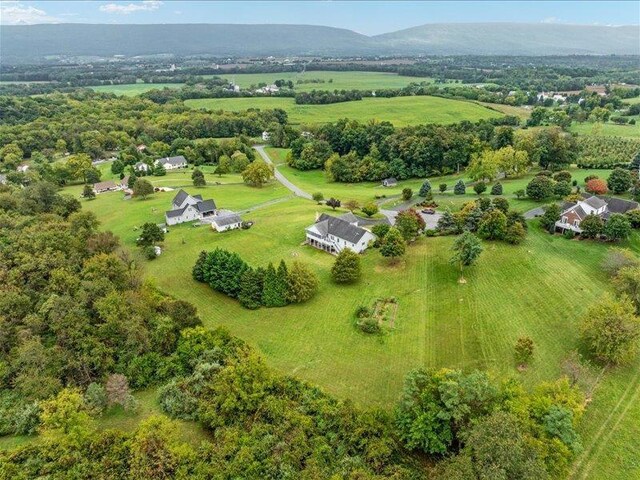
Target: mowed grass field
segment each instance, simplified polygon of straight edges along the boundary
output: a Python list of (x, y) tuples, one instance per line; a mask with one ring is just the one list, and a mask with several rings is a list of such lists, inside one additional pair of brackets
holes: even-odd
[[(276, 370), (306, 379), (343, 398), (350, 398), (360, 405), (391, 408), (397, 399), (405, 373), (417, 367), (485, 368), (497, 376), (516, 376), (529, 385), (560, 376), (560, 362), (567, 352), (578, 347), (578, 323), (587, 306), (612, 288), (599, 266), (609, 246), (601, 243), (571, 241), (539, 231), (533, 222), (526, 242), (519, 246), (484, 241), (485, 250), (478, 265), (466, 271), (467, 285), (458, 284), (456, 270), (449, 263), (452, 237), (422, 238), (408, 248), (405, 260), (393, 267), (374, 250), (363, 255), (363, 280), (354, 286), (335, 286), (330, 280), (331, 256), (303, 245), (304, 227), (312, 223), (316, 213), (330, 210), (298, 198), (289, 198), (244, 215), (257, 223), (251, 229), (218, 234), (206, 227), (174, 226), (164, 242), (164, 253), (156, 261), (144, 262), (145, 275), (165, 291), (196, 304), (206, 326), (224, 325), (258, 349)], [(640, 414), (640, 362), (632, 367), (609, 372), (599, 386), (581, 427), (585, 452), (576, 465), (574, 479), (599, 479), (636, 478), (640, 473), (640, 466), (630, 452), (640, 450), (640, 435), (637, 419)], [(252, 265), (296, 259), (310, 264), (322, 280), (318, 295), (306, 304), (277, 309), (245, 310), (232, 300), (191, 279), (191, 269), (199, 251), (213, 249), (217, 246), (238, 252)], [(165, 209), (173, 195), (166, 192), (148, 200), (122, 200), (119, 193), (107, 193), (82, 206), (97, 213), (105, 227), (122, 236), (125, 246), (134, 249), (135, 227), (147, 221), (158, 221), (158, 216), (149, 213), (152, 205)], [(366, 336), (353, 327), (355, 308), (373, 303), (377, 297), (397, 297), (400, 305), (393, 330), (381, 336)], [(536, 357), (528, 371), (519, 374), (513, 364), (513, 343), (521, 335), (530, 335), (536, 343)], [(217, 199), (228, 188), (227, 204), (243, 204), (257, 189), (231, 184), (204, 188), (202, 194)], [(628, 246), (640, 253), (640, 240), (636, 234)]]
[(153, 89), (174, 88), (180, 88), (184, 85), (181, 83), (138, 83), (134, 84), (112, 85), (94, 86), (89, 88), (97, 92), (110, 93), (127, 96), (135, 96)]
[(199, 99), (186, 100), (185, 104), (193, 108), (203, 108), (211, 110), (241, 111), (251, 108), (261, 109), (282, 108), (288, 113), (290, 124), (319, 124), (331, 122), (344, 118), (348, 118), (365, 122), (369, 120), (388, 121), (399, 127), (428, 123), (450, 124), (465, 120), (474, 121), (504, 116), (501, 112), (494, 111), (474, 103), (429, 96), (413, 96), (411, 97), (379, 98), (366, 98), (362, 100), (324, 105), (296, 105), (292, 98), (276, 97), (243, 98)]
[(610, 122), (597, 124), (587, 122), (583, 123), (573, 123), (570, 128), (570, 131), (582, 135), (591, 135), (614, 136), (640, 138), (640, 116), (628, 117), (629, 118), (636, 118), (636, 125), (621, 125)]
[[(260, 83), (273, 84), (277, 79), (289, 80), (293, 82), (295, 91), (328, 90), (374, 90), (379, 89), (402, 88), (411, 83), (432, 82), (432, 78), (424, 77), (401, 76), (395, 73), (356, 71), (308, 71), (304, 72), (294, 72), (242, 74), (223, 74), (219, 76), (237, 84), (243, 89)], [(297, 83), (299, 79), (303, 81), (316, 80), (323, 80), (319, 83)]]

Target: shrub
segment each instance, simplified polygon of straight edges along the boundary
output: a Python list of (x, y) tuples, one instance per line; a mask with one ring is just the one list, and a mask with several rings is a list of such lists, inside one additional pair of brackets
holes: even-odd
[(402, 191), (402, 199), (405, 201), (407, 201), (411, 199), (413, 195), (413, 193), (412, 189), (408, 188), (404, 188)]
[(427, 197), (427, 195), (431, 193), (432, 188), (430, 183), (429, 180), (425, 180), (420, 189), (418, 195), (421, 197)]
[(454, 194), (459, 195), (464, 195), (466, 192), (466, 186), (463, 180), (461, 178), (456, 184), (454, 187)]
[(501, 183), (499, 181), (492, 186), (491, 191), (490, 190), (491, 195), (502, 195), (503, 193), (503, 187)]
[(377, 320), (373, 318), (365, 318), (360, 321), (357, 324), (361, 331), (365, 333), (372, 334), (380, 333), (381, 329), (379, 324)]
[(445, 183), (443, 183), (439, 185), (439, 190), (442, 194), (443, 193), (447, 190), (447, 184)]
[(633, 178), (630, 171), (626, 169), (619, 168), (615, 168), (610, 175), (607, 180), (607, 187), (615, 194), (622, 194), (628, 191), (633, 185)]
[(525, 197), (526, 193), (524, 189), (519, 189), (514, 192), (517, 198), (520, 199), (524, 197)]
[(529, 183), (526, 188), (526, 195), (535, 200), (542, 200), (551, 197), (553, 192), (554, 182), (553, 180), (545, 176), (535, 176)]
[(572, 176), (570, 172), (565, 170), (557, 172), (553, 175), (553, 179), (557, 182), (567, 182), (567, 183), (571, 182), (572, 178)]
[(571, 194), (572, 190), (571, 186), (568, 182), (564, 181), (558, 181), (555, 185), (553, 190), (555, 195), (559, 197), (564, 197)]
[(473, 188), (476, 194), (480, 195), (481, 194), (486, 191), (487, 187), (485, 183), (483, 182), (477, 182), (474, 186)]
[(635, 209), (626, 213), (626, 215), (632, 227), (636, 229), (640, 228), (640, 209)]
[(505, 215), (502, 211), (496, 209), (488, 211), (483, 217), (478, 227), (478, 235), (482, 238), (489, 240), (500, 240), (505, 237), (507, 224), (507, 219)]
[(602, 268), (609, 276), (614, 277), (623, 269), (629, 267), (635, 267), (640, 266), (640, 260), (634, 253), (627, 249), (615, 248), (610, 248), (602, 264)]
[(322, 204), (321, 203), (324, 199), (324, 197), (322, 193), (320, 192), (316, 192), (312, 195), (312, 199), (318, 204)]
[(341, 284), (345, 284), (357, 282), (361, 276), (361, 263), (359, 255), (353, 251), (345, 247), (337, 256), (331, 271), (333, 280), (337, 283)]
[(377, 205), (373, 202), (370, 202), (366, 204), (361, 208), (362, 213), (363, 213), (368, 217), (370, 217), (378, 213), (379, 209)]
[(356, 309), (356, 310), (355, 314), (356, 318), (360, 319), (365, 318), (371, 316), (372, 313), (370, 308), (366, 306), (362, 305)]
[(526, 238), (526, 231), (521, 223), (513, 223), (512, 225), (508, 226), (505, 234), (504, 239), (507, 242), (514, 245), (519, 244)]
[(631, 224), (626, 216), (621, 214), (612, 214), (604, 225), (603, 232), (609, 241), (616, 241), (623, 240), (629, 237), (632, 229)]
[(583, 230), (581, 234), (581, 238), (593, 239), (598, 237), (603, 231), (604, 223), (600, 217), (596, 215), (588, 215), (580, 224), (580, 228)]
[(567, 229), (563, 232), (563, 237), (566, 239), (570, 240), (574, 238), (575, 237), (575, 233), (573, 230)]
[(499, 198), (494, 198), (492, 202), (493, 207), (501, 211), (506, 215), (509, 210), (509, 203), (507, 199), (503, 197), (497, 197)]
[(515, 358), (518, 365), (524, 365), (528, 364), (533, 355), (534, 349), (534, 344), (533, 340), (529, 337), (519, 337), (515, 346)]
[(596, 175), (589, 175), (584, 178), (584, 183), (586, 184), (590, 181), (595, 179), (599, 179), (600, 178)]
[(547, 205), (544, 209), (545, 210), (540, 220), (541, 227), (550, 232), (553, 232), (555, 229), (555, 222), (560, 219), (561, 211), (559, 206), (556, 203)]
[(157, 254), (155, 246), (151, 245), (147, 245), (143, 247), (142, 248), (143, 253), (148, 260), (153, 260), (157, 258)]
[(92, 414), (100, 414), (106, 409), (108, 401), (107, 400), (107, 396), (105, 388), (101, 385), (97, 383), (93, 382), (87, 388), (84, 395), (84, 399), (88, 409)]
[(339, 208), (341, 205), (341, 201), (332, 197), (324, 203), (330, 207), (334, 210), (337, 208)]

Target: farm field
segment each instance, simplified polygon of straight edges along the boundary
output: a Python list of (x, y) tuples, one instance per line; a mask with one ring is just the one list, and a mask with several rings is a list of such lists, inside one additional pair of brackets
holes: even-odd
[(507, 115), (512, 115), (517, 117), (523, 120), (530, 118), (531, 114), (531, 108), (526, 108), (523, 106), (514, 106), (502, 104), (495, 103), (481, 102), (477, 102), (478, 104), (498, 111), (503, 113)]
[(296, 105), (292, 98), (276, 97), (209, 99), (194, 99), (185, 101), (185, 104), (193, 108), (204, 108), (212, 110), (222, 110), (239, 111), (251, 108), (267, 109), (272, 108), (282, 108), (288, 113), (290, 124), (319, 124), (331, 122), (343, 118), (355, 119), (363, 122), (373, 119), (381, 121), (389, 121), (398, 127), (427, 123), (449, 124), (464, 120), (475, 121), (503, 116), (500, 112), (493, 111), (474, 103), (428, 96), (415, 96), (413, 97), (378, 98), (366, 98), (362, 100), (324, 105)]
[(183, 84), (181, 83), (138, 83), (134, 84), (112, 85), (95, 86), (88, 87), (97, 92), (110, 93), (118, 95), (131, 96), (135, 96), (153, 89), (174, 88), (181, 88)]
[[(223, 74), (219, 76), (235, 83), (243, 89), (260, 83), (273, 84), (277, 79), (290, 80), (294, 83), (294, 91), (329, 90), (348, 90), (355, 89), (359, 90), (401, 88), (411, 83), (427, 82), (431, 83), (433, 79), (426, 77), (403, 76), (393, 73), (357, 71), (307, 71), (305, 72), (255, 73)], [(298, 80), (323, 80), (323, 83), (297, 83)]]
[[(162, 289), (195, 304), (207, 326), (224, 325), (258, 349), (277, 370), (304, 378), (339, 396), (353, 399), (357, 404), (391, 407), (397, 399), (405, 372), (417, 366), (483, 368), (497, 375), (518, 376), (528, 385), (560, 375), (559, 365), (564, 353), (577, 346), (577, 321), (588, 305), (611, 288), (599, 266), (609, 246), (602, 244), (567, 240), (540, 232), (533, 222), (526, 243), (516, 247), (500, 243), (485, 242), (485, 251), (478, 266), (467, 271), (468, 284), (459, 286), (455, 269), (448, 262), (452, 237), (422, 238), (409, 248), (406, 259), (398, 266), (392, 267), (374, 250), (363, 255), (364, 280), (354, 286), (337, 287), (329, 279), (332, 256), (302, 245), (305, 225), (311, 224), (316, 213), (330, 210), (295, 197), (251, 212), (246, 217), (257, 222), (250, 230), (216, 234), (206, 227), (176, 226), (166, 237), (164, 252), (156, 261), (144, 263), (146, 275)], [(306, 304), (277, 309), (245, 310), (229, 299), (190, 279), (191, 268), (199, 251), (212, 249), (218, 246), (239, 252), (250, 264), (263, 265), (270, 261), (299, 259), (311, 265), (321, 278), (320, 294)], [(638, 362), (631, 368), (608, 373), (598, 390), (581, 426), (585, 453), (572, 478), (633, 478), (640, 469), (628, 455), (630, 449), (640, 448), (637, 422), (640, 379)], [(98, 195), (98, 200), (83, 202), (84, 208), (97, 212), (105, 227), (122, 236), (126, 247), (134, 248), (135, 226), (156, 218), (148, 215), (150, 203), (168, 204), (171, 193), (160, 194), (154, 200), (122, 202), (118, 193)], [(368, 337), (353, 328), (353, 312), (361, 304), (371, 305), (377, 298), (396, 296), (399, 306), (394, 329), (381, 337)], [(512, 353), (516, 337), (529, 334), (536, 342), (536, 358), (529, 370), (519, 374), (513, 366)], [(246, 197), (249, 187), (228, 185), (239, 196)], [(640, 253), (640, 237), (636, 234), (628, 246)], [(603, 455), (605, 441), (613, 446)], [(110, 210), (119, 210), (119, 215), (110, 215)]]
[(592, 135), (615, 136), (640, 138), (640, 119), (637, 117), (629, 117), (632, 118), (636, 118), (636, 125), (621, 125), (609, 122), (604, 124), (582, 123), (573, 123), (570, 128), (570, 131), (582, 135)]

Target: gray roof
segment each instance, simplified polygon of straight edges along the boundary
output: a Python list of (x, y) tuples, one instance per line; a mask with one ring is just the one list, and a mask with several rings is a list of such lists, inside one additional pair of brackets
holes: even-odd
[(184, 156), (180, 155), (178, 156), (161, 158), (157, 160), (159, 163), (164, 164), (178, 165), (187, 163), (187, 162)]
[(215, 203), (213, 199), (207, 199), (209, 200), (201, 201), (195, 205), (198, 211), (202, 213), (206, 213), (208, 212), (215, 211), (216, 207)]
[(109, 181), (104, 181), (96, 183), (93, 185), (94, 189), (98, 190), (111, 188), (115, 188), (116, 186), (115, 182), (111, 180), (107, 180)]
[(330, 234), (341, 239), (343, 239), (355, 244), (364, 236), (367, 231), (352, 224), (345, 220), (322, 213), (315, 225), (318, 230), (324, 235)]
[(201, 201), (203, 200), (202, 195), (198, 194), (199, 195), (194, 195), (191, 197), (197, 199)]
[(239, 215), (235, 214), (231, 214), (229, 215), (219, 216), (214, 219), (213, 221), (219, 226), (225, 226), (237, 223), (241, 223), (242, 221), (241, 217)]
[(358, 217), (351, 212), (348, 212), (343, 214), (338, 217), (339, 218), (353, 224), (354, 223), (358, 223), (359, 220)]
[(184, 212), (189, 206), (190, 205), (185, 206), (185, 207), (168, 211), (165, 213), (168, 218), (172, 218), (181, 216)]
[(608, 209), (610, 213), (620, 213), (622, 214), (635, 209), (640, 208), (638, 202), (612, 197), (606, 199)]
[(187, 192), (182, 189), (181, 188), (172, 201), (172, 204), (177, 205), (181, 205), (188, 196), (189, 196)]
[(391, 177), (389, 178), (387, 178), (383, 180), (383, 182), (392, 183), (397, 183), (397, 180), (395, 178)]
[(592, 207), (596, 209), (602, 208), (603, 207), (607, 205), (607, 202), (606, 202), (602, 199), (596, 196), (593, 196), (586, 199), (585, 202), (586, 203)]
[(578, 216), (582, 221), (587, 215), (587, 214), (581, 206), (577, 206), (574, 210), (574, 211)]

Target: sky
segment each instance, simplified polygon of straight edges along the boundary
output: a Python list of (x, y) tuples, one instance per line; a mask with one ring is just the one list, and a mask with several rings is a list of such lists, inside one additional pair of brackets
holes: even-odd
[(513, 22), (603, 25), (640, 25), (640, 1), (454, 1), (447, 2), (381, 1), (225, 1), (179, 1), (175, 0), (115, 1), (18, 1), (0, 0), (0, 25), (55, 23), (120, 23), (149, 24), (172, 23), (255, 23), (310, 24), (347, 28), (366, 35), (385, 33), (428, 23), (477, 22)]

